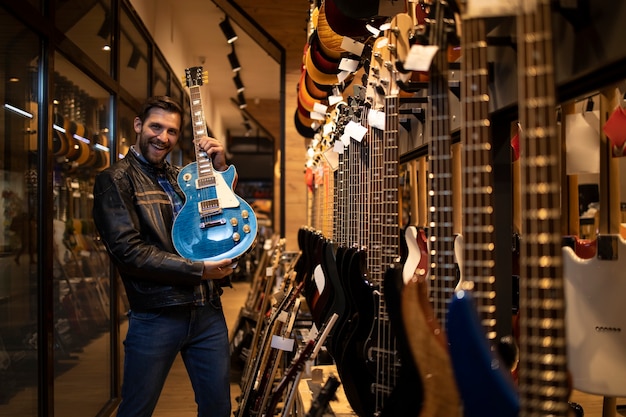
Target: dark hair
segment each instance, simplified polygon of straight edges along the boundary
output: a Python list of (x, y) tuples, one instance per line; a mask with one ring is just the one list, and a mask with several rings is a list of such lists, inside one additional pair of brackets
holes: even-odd
[(177, 113), (180, 115), (181, 123), (182, 126), (183, 112), (181, 105), (168, 96), (154, 96), (147, 99), (142, 105), (138, 116), (142, 123), (146, 120), (150, 113), (153, 108), (159, 108), (164, 110), (168, 112)]

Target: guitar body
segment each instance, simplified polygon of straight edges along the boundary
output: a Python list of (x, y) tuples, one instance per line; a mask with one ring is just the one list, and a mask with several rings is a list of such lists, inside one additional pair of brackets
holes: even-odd
[(460, 395), (463, 400), (464, 417), (517, 417), (519, 412), (519, 399), (517, 391), (510, 374), (500, 359), (495, 356), (485, 335), (474, 303), (469, 292), (463, 291), (457, 291), (454, 296), (449, 306), (447, 329), (450, 353)]
[(460, 408), (459, 398), (448, 350), (448, 343), (429, 301), (428, 274), (428, 247), (424, 231), (413, 226), (408, 226), (405, 232), (407, 246), (409, 255), (404, 267), (404, 279), (405, 285), (402, 291), (401, 304), (404, 329), (407, 343), (421, 377), (423, 388), (423, 398), (421, 412), (418, 416), (428, 417), (458, 416)]
[(186, 198), (185, 203), (175, 220), (172, 231), (172, 237), (174, 245), (179, 254), (188, 259), (205, 261), (210, 260), (215, 261), (228, 258), (237, 259), (252, 248), (257, 234), (257, 221), (253, 211), (249, 204), (232, 191), (236, 172), (232, 165), (224, 172), (215, 172), (216, 184), (214, 188), (215, 195), (211, 196), (219, 201), (221, 211), (216, 215), (201, 217), (198, 208), (199, 204), (207, 199), (206, 188), (200, 189), (196, 188), (197, 172), (197, 162), (192, 162), (182, 169), (178, 177), (178, 183)]
[[(332, 242), (326, 240), (322, 254), (322, 259), (320, 264), (325, 278), (325, 287), (324, 292), (330, 294), (331, 300), (326, 301), (326, 305), (321, 314), (322, 322), (326, 322), (332, 314), (336, 314), (340, 317), (345, 316), (347, 310), (346, 305), (347, 304), (341, 283), (338, 270), (336, 257)], [(328, 346), (332, 355), (336, 340), (331, 332), (328, 342)], [(335, 322), (335, 327), (337, 327), (337, 322)]]
[(389, 396), (382, 411), (381, 417), (392, 417), (396, 416), (419, 417), (422, 408), (423, 392), (422, 381), (408, 346), (405, 334), (405, 327), (402, 315), (401, 304), (401, 294), (404, 286), (402, 268), (396, 267), (388, 268), (385, 274), (384, 285), (384, 293), (393, 331), (397, 341), (397, 346), (400, 356), (400, 361), (402, 365), (399, 370), (399, 375), (393, 390)]
[(364, 351), (370, 334), (370, 330), (376, 316), (376, 308), (378, 304), (374, 290), (365, 279), (366, 261), (366, 255), (364, 251), (354, 250), (348, 261), (348, 281), (349, 291), (358, 318), (351, 323), (349, 334), (345, 334), (341, 352), (339, 358), (335, 358), (346, 396), (354, 411), (360, 416), (373, 416), (375, 409), (374, 398), (372, 394), (372, 387), (376, 380), (375, 375), (371, 373), (368, 363), (367, 356)]
[(610, 239), (613, 250), (617, 249), (613, 259), (582, 259), (569, 247), (563, 247), (563, 264), (565, 285), (566, 313), (566, 329), (568, 356), (568, 366), (572, 376), (574, 388), (589, 393), (612, 397), (626, 397), (626, 331), (626, 305), (622, 297), (626, 292), (626, 277), (624, 273), (626, 266), (626, 241), (618, 235), (604, 235), (599, 239)]

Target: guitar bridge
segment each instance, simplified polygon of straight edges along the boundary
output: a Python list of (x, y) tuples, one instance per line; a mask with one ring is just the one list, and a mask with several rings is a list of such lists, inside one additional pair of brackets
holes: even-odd
[(200, 229), (204, 229), (212, 227), (224, 225), (226, 222), (226, 220), (222, 218), (217, 220), (207, 221), (200, 222)]

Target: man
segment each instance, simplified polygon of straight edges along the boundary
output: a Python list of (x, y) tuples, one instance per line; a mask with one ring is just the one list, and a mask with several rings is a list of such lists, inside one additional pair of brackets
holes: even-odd
[[(177, 143), (181, 132), (182, 112), (181, 106), (167, 96), (149, 98), (134, 121), (136, 142), (124, 158), (97, 175), (94, 187), (94, 220), (101, 237), (122, 278), (130, 304), (128, 332), (124, 344), (125, 352), (122, 397), (117, 417), (132, 417), (151, 416), (175, 357), (180, 351), (193, 387), (200, 417), (226, 417), (230, 416), (229, 351), (228, 333), (220, 301), (221, 290), (219, 280), (228, 276), (234, 265), (230, 259), (219, 261), (191, 261), (176, 254), (171, 237), (173, 220), (184, 203), (184, 195), (176, 181), (180, 168), (172, 166), (165, 158)], [(198, 140), (198, 145), (212, 157), (214, 168), (220, 171), (227, 168), (223, 148), (216, 139), (205, 137)]]

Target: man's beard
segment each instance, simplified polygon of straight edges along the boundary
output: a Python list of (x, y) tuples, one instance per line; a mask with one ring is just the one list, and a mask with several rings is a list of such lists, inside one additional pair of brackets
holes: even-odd
[(151, 145), (152, 140), (148, 137), (141, 135), (139, 144), (141, 153), (148, 162), (153, 165), (157, 166), (161, 166), (169, 153), (169, 150), (164, 154), (162, 158), (156, 157), (154, 155), (151, 151), (152, 151)]

